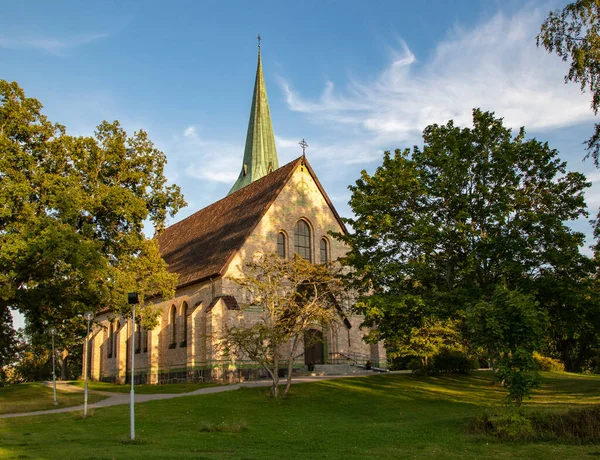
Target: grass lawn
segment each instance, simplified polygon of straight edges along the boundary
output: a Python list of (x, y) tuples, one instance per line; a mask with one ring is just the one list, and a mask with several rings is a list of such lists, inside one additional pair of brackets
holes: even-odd
[[(67, 392), (57, 391), (57, 398), (58, 406), (53, 406), (53, 389), (40, 383), (25, 383), (0, 388), (0, 414), (18, 413), (59, 408), (64, 407), (80, 405), (84, 403), (84, 396), (82, 392)], [(90, 394), (88, 396), (88, 403), (92, 403), (106, 398), (105, 396)], [(2, 444), (2, 440), (0, 436), (0, 447)]]
[[(87, 458), (104, 459), (119, 458), (170, 459), (189, 458), (295, 459), (326, 458), (360, 459), (369, 458), (394, 458), (467, 459), (471, 458), (522, 459), (538, 458), (546, 460), (600, 456), (600, 445), (571, 445), (552, 443), (502, 442), (496, 439), (465, 434), (466, 419), (482, 412), (484, 406), (501, 403), (505, 394), (503, 389), (491, 386), (489, 373), (478, 372), (469, 376), (453, 377), (415, 377), (408, 375), (377, 375), (294, 385), (292, 397), (278, 401), (270, 399), (267, 388), (246, 388), (236, 391), (144, 403), (136, 406), (136, 443), (129, 443), (129, 406), (119, 406), (95, 410), (93, 416), (84, 420), (77, 414), (61, 414), (0, 420), (0, 458), (66, 458)], [(600, 402), (600, 378), (595, 376), (578, 376), (567, 374), (544, 374), (544, 386), (527, 405), (544, 407), (548, 410)]]
[[(199, 389), (216, 386), (220, 384), (214, 383), (182, 383), (178, 384), (154, 385), (135, 385), (135, 394), (170, 394), (191, 392)], [(131, 389), (130, 384), (116, 384), (101, 382), (88, 382), (88, 389), (91, 390), (122, 393), (129, 393)], [(84, 388), (84, 381), (74, 381), (69, 384), (83, 388)]]

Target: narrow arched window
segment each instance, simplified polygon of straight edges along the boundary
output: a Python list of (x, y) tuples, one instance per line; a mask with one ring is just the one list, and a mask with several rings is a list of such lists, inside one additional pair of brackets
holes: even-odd
[(113, 354), (113, 349), (114, 331), (114, 327), (112, 321), (109, 325), (109, 332), (107, 346), (107, 358), (111, 358)]
[(113, 355), (116, 356), (117, 354), (118, 349), (119, 345), (119, 335), (120, 325), (120, 321), (117, 321), (114, 334), (113, 337), (114, 338), (113, 345)]
[(145, 354), (148, 350), (148, 346), (149, 340), (150, 335), (149, 334), (150, 331), (148, 329), (144, 328), (142, 328), (142, 335), (143, 351)]
[(307, 222), (303, 220), (299, 220), (296, 225), (295, 230), (295, 252), (308, 261), (312, 261), (311, 252), (311, 235), (310, 228)]
[(279, 257), (284, 258), (286, 258), (286, 237), (284, 233), (283, 232), (279, 232), (277, 236), (277, 250)]
[(177, 328), (176, 326), (177, 314), (175, 305), (173, 305), (171, 309), (170, 316), (170, 325), (171, 341), (171, 345), (174, 346), (176, 345), (177, 335)]
[(187, 346), (187, 340), (188, 340), (187, 336), (188, 332), (187, 321), (187, 316), (188, 306), (186, 302), (184, 302), (182, 306), (183, 335), (182, 340), (181, 346), (183, 347)]
[(141, 351), (141, 339), (142, 341), (141, 328), (139, 322), (135, 321), (135, 353), (140, 353)]
[(326, 263), (329, 261), (328, 246), (328, 241), (324, 238), (323, 237), (320, 241), (320, 262), (322, 263)]

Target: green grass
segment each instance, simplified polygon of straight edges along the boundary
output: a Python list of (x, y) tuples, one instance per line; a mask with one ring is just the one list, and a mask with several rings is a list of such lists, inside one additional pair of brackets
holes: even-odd
[[(24, 384), (12, 385), (0, 388), (0, 414), (19, 413), (59, 408), (83, 404), (84, 400), (83, 392), (69, 392), (57, 391), (57, 398), (58, 406), (53, 406), (53, 389), (40, 383), (22, 383)], [(88, 402), (91, 403), (99, 401), (107, 397), (93, 394), (88, 394)]]
[[(267, 388), (246, 388), (236, 391), (144, 403), (136, 406), (136, 443), (129, 442), (129, 406), (121, 406), (99, 409), (89, 419), (80, 419), (79, 414), (61, 414), (0, 420), (0, 458), (64, 458), (66, 448), (70, 458), (135, 458), (154, 459), (189, 458), (292, 459), (325, 458), (362, 459), (366, 458), (505, 459), (545, 459), (586, 458), (600, 455), (600, 445), (571, 445), (552, 443), (529, 443), (500, 441), (495, 438), (465, 434), (467, 420), (483, 411), (483, 406), (503, 403), (504, 389), (490, 385), (491, 374), (478, 372), (469, 376), (415, 377), (408, 375), (378, 375), (294, 385), (292, 397), (282, 400), (270, 399)], [(565, 374), (544, 374), (544, 385), (526, 407), (561, 408), (600, 402), (600, 378)]]
[[(217, 386), (220, 384), (214, 383), (182, 383), (178, 384), (152, 385), (135, 385), (135, 394), (174, 394), (192, 392), (196, 390), (209, 387)], [(131, 389), (130, 384), (117, 384), (101, 382), (88, 382), (88, 390), (122, 393), (129, 393)], [(68, 384), (83, 388), (84, 388), (84, 381), (75, 381)]]

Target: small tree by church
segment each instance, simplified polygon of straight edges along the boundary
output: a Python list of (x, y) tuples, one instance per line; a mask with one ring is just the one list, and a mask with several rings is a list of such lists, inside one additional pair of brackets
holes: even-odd
[[(341, 281), (335, 269), (328, 265), (314, 265), (297, 255), (290, 259), (283, 259), (274, 254), (262, 255), (256, 260), (245, 265), (243, 278), (234, 280), (249, 293), (249, 301), (241, 304), (242, 314), (239, 324), (226, 329), (223, 344), (226, 354), (240, 360), (247, 359), (253, 361), (266, 371), (272, 380), (272, 393), (274, 397), (279, 397), (279, 369), (283, 366), (287, 366), (287, 380), (284, 395), (288, 394), (290, 387), (294, 361), (305, 332), (317, 325), (332, 325), (337, 316), (343, 313), (335, 299), (340, 297), (342, 289)], [(245, 314), (248, 309), (254, 309), (259, 312), (255, 315)]]

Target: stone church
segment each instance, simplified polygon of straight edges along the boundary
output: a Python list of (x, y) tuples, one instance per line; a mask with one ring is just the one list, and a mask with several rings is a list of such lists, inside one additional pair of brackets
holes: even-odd
[[(164, 383), (178, 381), (261, 377), (263, 372), (250, 362), (231, 362), (219, 353), (214, 345), (219, 339), (219, 332), (227, 325), (238, 324), (242, 315), (252, 315), (251, 311), (240, 311), (239, 303), (247, 301), (244, 290), (232, 279), (242, 276), (242, 267), (258, 252), (274, 252), (285, 258), (297, 253), (315, 264), (335, 260), (346, 253), (348, 247), (329, 236), (329, 232), (347, 232), (345, 227), (313, 169), (304, 155), (283, 166), (279, 167), (259, 48), (257, 70), (242, 167), (238, 178), (226, 197), (167, 228), (157, 237), (162, 255), (170, 271), (179, 275), (175, 298), (167, 300), (157, 299), (156, 304), (163, 309), (157, 327), (151, 331), (135, 328), (135, 381), (141, 383)], [(366, 344), (362, 338), (368, 331), (360, 328), (361, 316), (340, 316), (336, 327), (316, 326), (309, 333), (321, 341), (312, 341), (295, 360), (294, 369), (303, 370), (310, 364), (332, 371), (336, 366), (348, 368), (348, 364), (364, 364), (370, 360), (374, 366), (385, 366), (385, 350), (382, 343), (375, 345)], [(96, 323), (87, 343), (89, 348), (88, 363), (91, 380), (124, 382), (130, 378), (130, 340), (132, 333), (132, 322), (106, 311), (97, 314)]]

